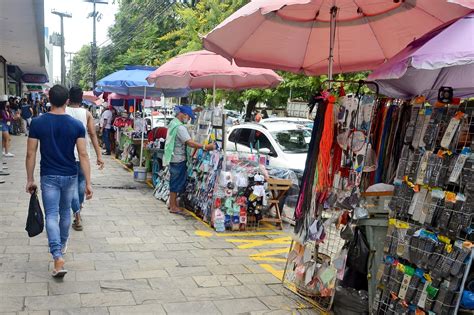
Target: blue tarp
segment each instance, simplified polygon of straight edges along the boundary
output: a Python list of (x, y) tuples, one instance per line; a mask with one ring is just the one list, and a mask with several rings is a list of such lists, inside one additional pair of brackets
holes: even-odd
[(104, 92), (107, 92), (140, 97), (143, 98), (146, 86), (146, 97), (160, 97), (163, 93), (165, 97), (183, 97), (188, 95), (191, 90), (189, 89), (159, 89), (154, 86), (149, 84), (146, 79), (153, 71), (157, 69), (156, 67), (142, 66), (126, 66), (124, 70), (119, 70), (109, 75), (97, 82), (98, 89)]

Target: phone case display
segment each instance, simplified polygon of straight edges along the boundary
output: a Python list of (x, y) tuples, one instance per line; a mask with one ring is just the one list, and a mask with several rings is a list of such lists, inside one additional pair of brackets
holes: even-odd
[(406, 130), (400, 162), (396, 174), (394, 195), (389, 205), (390, 213), (389, 227), (384, 247), (385, 257), (377, 275), (379, 286), (372, 309), (374, 314), (455, 314), (459, 305), (465, 280), (470, 268), (472, 256), (471, 251), (473, 237), (474, 191), (472, 184), (474, 178), (472, 149), (473, 109), (462, 106), (443, 105), (427, 106), (418, 98), (411, 107), (411, 113)]
[[(317, 110), (304, 173), (298, 200), (295, 211), (295, 237), (288, 257), (283, 282), (287, 288), (295, 287), (298, 293), (318, 304), (321, 309), (330, 310), (336, 289), (336, 282), (344, 279), (348, 256), (352, 258), (353, 266), (364, 269), (363, 264), (355, 263), (354, 249), (368, 253), (366, 243), (360, 231), (351, 229), (350, 217), (354, 217), (356, 208), (361, 206), (360, 189), (363, 173), (375, 171), (375, 165), (368, 165), (367, 156), (373, 154), (370, 134), (377, 95), (360, 93), (368, 82), (358, 82), (358, 94), (346, 96), (343, 88), (339, 88), (339, 98), (323, 90), (316, 98)], [(368, 260), (362, 254), (358, 261)], [(371, 157), (374, 162), (376, 157)]]

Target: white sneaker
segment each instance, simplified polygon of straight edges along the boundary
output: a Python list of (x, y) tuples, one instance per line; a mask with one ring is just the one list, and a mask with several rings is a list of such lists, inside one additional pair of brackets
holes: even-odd
[(12, 153), (11, 152), (4, 154), (4, 157), (14, 157), (16, 156)]

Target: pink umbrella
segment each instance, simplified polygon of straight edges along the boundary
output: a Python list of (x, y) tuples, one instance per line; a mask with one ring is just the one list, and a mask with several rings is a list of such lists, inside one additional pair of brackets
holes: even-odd
[(457, 4), (450, 3), (445, 0), (262, 0), (254, 0), (240, 9), (220, 24), (204, 38), (204, 45), (206, 49), (213, 51), (235, 61), (240, 66), (260, 67), (306, 73), (310, 75), (317, 75), (328, 73), (331, 79), (333, 72), (349, 72), (374, 69), (393, 56), (415, 38), (448, 21), (467, 14), (470, 10)]
[(172, 59), (160, 67), (147, 77), (147, 81), (159, 88), (166, 89), (188, 88), (193, 89), (208, 88), (231, 89), (266, 88), (276, 87), (283, 79), (272, 70), (239, 67), (225, 58), (212, 52), (201, 50), (180, 55)]
[(95, 95), (94, 95), (93, 91), (84, 91), (83, 94), (83, 99), (95, 104), (96, 105), (100, 105), (103, 103), (103, 99), (98, 97)]

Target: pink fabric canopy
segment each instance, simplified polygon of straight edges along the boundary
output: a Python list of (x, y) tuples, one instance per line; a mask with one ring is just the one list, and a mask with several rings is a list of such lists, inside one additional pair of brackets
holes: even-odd
[(176, 89), (185, 88), (196, 89), (205, 88), (232, 89), (263, 88), (267, 88), (276, 87), (283, 79), (272, 70), (239, 67), (225, 58), (212, 52), (202, 50), (188, 53), (175, 57), (154, 71), (146, 80), (151, 84), (155, 84), (156, 88), (169, 89)]
[(240, 66), (258, 67), (285, 70), (295, 72), (304, 72), (310, 75), (328, 74), (331, 9), (334, 5), (337, 9), (336, 17), (333, 72), (350, 72), (374, 69), (393, 56), (410, 42), (432, 29), (450, 20), (467, 14), (471, 10), (461, 5), (450, 3), (446, 0), (407, 0), (396, 3), (391, 0), (254, 0), (237, 11), (220, 24), (204, 38), (204, 47), (233, 60)]
[(103, 103), (103, 99), (98, 97), (94, 95), (93, 91), (84, 91), (83, 94), (83, 99), (91, 102), (97, 105), (101, 105)]

